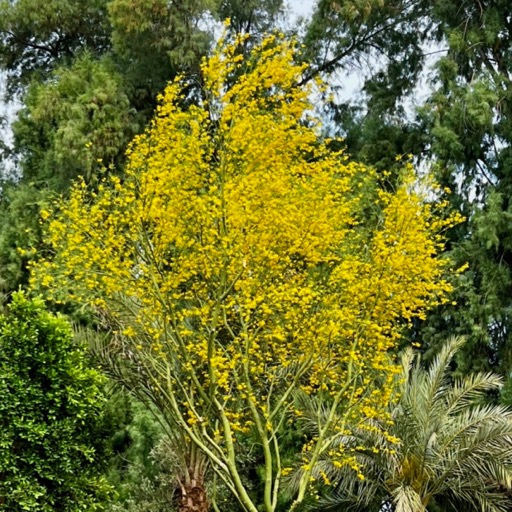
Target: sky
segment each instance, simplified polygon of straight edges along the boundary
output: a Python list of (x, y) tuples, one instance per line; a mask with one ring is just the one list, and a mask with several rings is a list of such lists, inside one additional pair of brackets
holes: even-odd
[(293, 17), (297, 17), (301, 16), (306, 17), (312, 12), (313, 6), (317, 2), (314, 0), (289, 0), (287, 3), (290, 9), (290, 13)]
[[(16, 111), (19, 106), (16, 102), (8, 103), (3, 102), (5, 82), (3, 75), (0, 71), (0, 140), (10, 145), (12, 141), (12, 134), (9, 125), (14, 119)], [(0, 167), (0, 172), (4, 173), (9, 172), (13, 169), (13, 164), (10, 160), (3, 163), (3, 169)], [(6, 119), (6, 123), (1, 123), (2, 119)]]

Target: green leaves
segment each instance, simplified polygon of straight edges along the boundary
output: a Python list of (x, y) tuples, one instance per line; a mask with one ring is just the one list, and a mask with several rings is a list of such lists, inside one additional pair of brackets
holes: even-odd
[(95, 52), (101, 52), (108, 48), (110, 28), (106, 14), (106, 0), (50, 0), (43, 2), (36, 0), (19, 0), (15, 1), (3, 0), (0, 3), (0, 66), (8, 72), (10, 90), (13, 92), (26, 85), (35, 77), (45, 77), (57, 64), (69, 63), (75, 55), (85, 49)]
[(80, 175), (89, 180), (104, 166), (118, 159), (130, 139), (137, 130), (136, 116), (122, 87), (121, 77), (115, 72), (112, 64), (107, 60), (97, 61), (87, 54), (77, 60), (71, 68), (60, 68), (53, 73), (54, 81), (32, 86), (26, 98), (26, 105), (13, 127), (18, 151), (22, 155), (25, 169), (24, 180), (34, 180), (38, 186), (45, 185), (57, 191), (64, 191), (70, 185), (70, 181)]
[(205, 29), (201, 28), (200, 20), (206, 17), (214, 2), (206, 0), (189, 0), (176, 3), (163, 0), (111, 0), (108, 6), (109, 19), (113, 28), (112, 40), (116, 63), (118, 62), (129, 88), (142, 100), (147, 94), (146, 101), (154, 101), (156, 95), (162, 91), (168, 81), (172, 80), (179, 72), (186, 72), (197, 75), (201, 58), (207, 54), (211, 40), (211, 34)]
[(71, 328), (64, 319), (47, 313), (41, 300), (30, 301), (22, 293), (15, 293), (6, 315), (0, 317), (0, 475), (0, 495), (4, 498), (0, 508), (15, 512), (21, 511), (48, 512), (56, 510), (74, 511), (102, 499), (108, 490), (98, 476), (105, 456), (102, 438), (103, 377), (89, 366), (84, 351), (73, 344)]

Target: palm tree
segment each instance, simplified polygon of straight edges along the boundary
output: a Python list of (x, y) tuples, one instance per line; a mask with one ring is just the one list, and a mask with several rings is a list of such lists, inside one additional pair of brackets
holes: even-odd
[[(210, 500), (208, 499), (206, 478), (209, 465), (207, 459), (195, 444), (178, 428), (172, 415), (167, 414), (166, 399), (160, 391), (152, 385), (152, 380), (149, 374), (154, 368), (147, 368), (123, 345), (123, 338), (118, 334), (111, 337), (89, 329), (79, 329), (75, 331), (77, 341), (87, 344), (105, 373), (113, 383), (134, 397), (156, 421), (161, 427), (163, 436), (153, 453), (158, 462), (167, 462), (167, 471), (171, 471), (175, 486), (174, 504), (169, 503), (169, 509), (173, 504), (178, 512), (207, 512), (210, 508)], [(215, 501), (212, 504), (214, 510), (219, 511)], [(108, 319), (105, 315), (104, 326), (108, 326)]]
[[(338, 445), (355, 454), (363, 475), (359, 475), (347, 465), (338, 469), (326, 455), (316, 468), (317, 478), (332, 481), (320, 502), (318, 510), (381, 512), (424, 512), (428, 510), (497, 512), (512, 510), (512, 500), (508, 494), (512, 484), (512, 410), (502, 406), (486, 403), (486, 393), (502, 386), (502, 379), (493, 373), (479, 373), (457, 379), (450, 378), (450, 365), (456, 352), (463, 343), (463, 339), (455, 338), (447, 342), (427, 370), (420, 366), (420, 357), (409, 350), (402, 356), (402, 373), (397, 383), (399, 399), (390, 409), (393, 425), (387, 425), (377, 420), (353, 429), (350, 436), (333, 436), (333, 449)], [(311, 403), (311, 418), (318, 419), (319, 410)], [(394, 435), (399, 441), (392, 441)]]

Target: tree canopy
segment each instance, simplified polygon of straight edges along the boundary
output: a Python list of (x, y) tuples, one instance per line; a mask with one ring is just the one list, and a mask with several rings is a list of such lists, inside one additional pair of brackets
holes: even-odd
[[(236, 50), (246, 37), (241, 35), (232, 45), (221, 42), (213, 56), (202, 63), (205, 101), (184, 110), (180, 105), (186, 79), (178, 79), (166, 89), (153, 125), (130, 146), (124, 178), (112, 177), (93, 191), (78, 183), (56, 213), (42, 212), (49, 220), (47, 241), (54, 248), (50, 257), (33, 265), (34, 282), (57, 300), (70, 299), (97, 308), (115, 332), (112, 373), (139, 396), (157, 406), (167, 420), (169, 429), (180, 428), (209, 459), (216, 473), (248, 511), (276, 511), (283, 471), (279, 429), (289, 419), (293, 424), (294, 396), (299, 390), (317, 396), (333, 415), (362, 419), (382, 414), (390, 395), (395, 367), (387, 354), (399, 337), (402, 321), (410, 321), (434, 303), (445, 301), (449, 285), (441, 278), (445, 263), (434, 255), (443, 246), (439, 231), (457, 219), (434, 217), (432, 208), (405, 172), (402, 184), (394, 192), (383, 192), (372, 169), (349, 161), (319, 137), (320, 121), (311, 114), (312, 85), (297, 87), (308, 68), (295, 62), (293, 45), (269, 36), (245, 58)], [(265, 472), (262, 502), (249, 495), (241, 480), (237, 459), (239, 434), (254, 436), (263, 453)], [(315, 460), (323, 452), (332, 420), (302, 446), (312, 459), (303, 463), (303, 477), (292, 509), (306, 497)]]

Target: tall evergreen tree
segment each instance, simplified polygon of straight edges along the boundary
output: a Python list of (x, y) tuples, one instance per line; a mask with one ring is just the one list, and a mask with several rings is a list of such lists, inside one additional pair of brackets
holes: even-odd
[(464, 356), (460, 358), (459, 367), (464, 371), (473, 367), (486, 368), (493, 366), (505, 374), (512, 369), (512, 233), (510, 221), (512, 186), (511, 158), (512, 128), (512, 76), (509, 71), (512, 60), (512, 24), (508, 2), (457, 1), (453, 2), (436, 2), (433, 14), (445, 36), (446, 54), (439, 62), (437, 68), (437, 88), (422, 113), (427, 128), (431, 136), (431, 153), (436, 162), (437, 173), (442, 182), (453, 189), (452, 200), (468, 217), (465, 229), (455, 234), (452, 253), (460, 263), (469, 262), (469, 269), (458, 285), (457, 306), (444, 308), (427, 323), (429, 337), (434, 345), (439, 344), (439, 337), (448, 331), (469, 334), (469, 341)]

